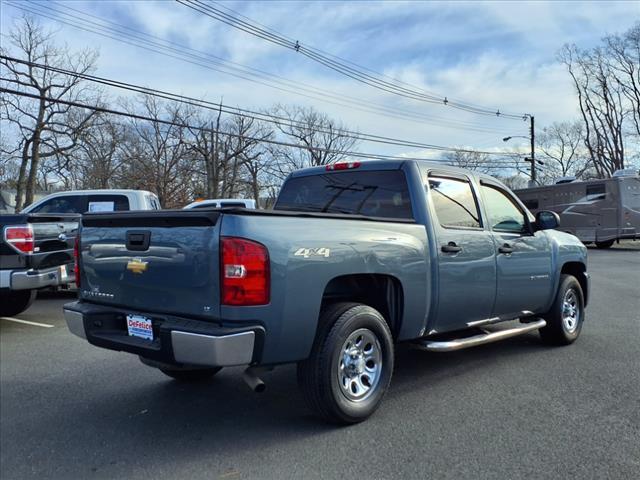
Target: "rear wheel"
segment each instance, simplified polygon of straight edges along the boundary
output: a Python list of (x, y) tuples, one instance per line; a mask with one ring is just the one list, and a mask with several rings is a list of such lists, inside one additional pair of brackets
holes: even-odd
[(584, 298), (581, 286), (576, 278), (570, 275), (562, 274), (560, 280), (560, 284), (555, 301), (551, 309), (544, 317), (547, 322), (546, 326), (540, 329), (540, 334), (543, 341), (548, 344), (557, 345), (567, 345), (573, 343), (579, 336), (584, 320), (585, 315), (584, 308)]
[(35, 299), (37, 294), (37, 290), (8, 290), (6, 291), (0, 291), (0, 316), (11, 316), (19, 314), (28, 309)]
[(170, 369), (160, 368), (161, 372), (170, 377), (181, 382), (199, 382), (207, 380), (217, 374), (223, 367), (215, 367), (213, 368), (191, 369)]
[(614, 243), (614, 240), (607, 240), (609, 241), (595, 242), (597, 248), (600, 249), (606, 249), (610, 248)]
[(298, 381), (306, 401), (315, 412), (326, 420), (336, 423), (349, 424), (360, 422), (369, 417), (379, 406), (391, 380), (394, 362), (394, 353), (393, 340), (389, 327), (380, 313), (369, 306), (353, 303), (341, 303), (328, 308), (321, 317), (319, 329), (310, 357), (298, 365)]

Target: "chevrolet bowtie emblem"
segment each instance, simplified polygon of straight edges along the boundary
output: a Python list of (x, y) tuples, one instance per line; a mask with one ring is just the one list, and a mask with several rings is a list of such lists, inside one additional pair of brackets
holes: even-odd
[(148, 262), (144, 261), (140, 258), (134, 258), (127, 263), (127, 270), (129, 270), (135, 274), (140, 274), (147, 270)]

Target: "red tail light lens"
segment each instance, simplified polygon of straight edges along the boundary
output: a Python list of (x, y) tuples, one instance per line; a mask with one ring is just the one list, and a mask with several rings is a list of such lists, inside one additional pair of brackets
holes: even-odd
[(233, 237), (221, 237), (221, 301), (222, 305), (242, 306), (261, 305), (268, 304), (270, 300), (270, 263), (267, 249), (264, 245), (246, 239)]
[(79, 235), (75, 236), (74, 249), (74, 269), (75, 283), (78, 289), (81, 285), (80, 274), (80, 266), (79, 262), (80, 260), (79, 239)]
[(31, 225), (24, 225), (20, 226), (10, 226), (5, 228), (5, 241), (18, 251), (27, 254), (32, 254), (34, 250), (34, 234)]

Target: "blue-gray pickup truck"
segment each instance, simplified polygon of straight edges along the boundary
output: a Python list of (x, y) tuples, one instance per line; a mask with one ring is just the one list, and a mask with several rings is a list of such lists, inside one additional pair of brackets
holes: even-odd
[(264, 388), (259, 372), (280, 364), (298, 362), (298, 381), (309, 406), (322, 417), (337, 423), (361, 422), (375, 411), (390, 383), (394, 365), (394, 345), (403, 341), (430, 352), (447, 352), (538, 330), (544, 343), (572, 344), (582, 329), (589, 292), (586, 249), (576, 237), (556, 230), (559, 221), (556, 213), (541, 211), (534, 218), (517, 198), (495, 178), (433, 163), (413, 161), (367, 161), (341, 163), (295, 171), (284, 183), (273, 210), (212, 209), (84, 214), (77, 249), (79, 300), (63, 307), (69, 330), (95, 346), (137, 354), (143, 362), (181, 381), (207, 379), (226, 366), (247, 365), (244, 377), (256, 391)]

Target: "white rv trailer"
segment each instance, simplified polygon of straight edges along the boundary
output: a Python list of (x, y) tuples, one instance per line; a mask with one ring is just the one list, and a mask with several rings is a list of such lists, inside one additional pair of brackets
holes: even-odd
[(516, 190), (516, 194), (533, 214), (540, 210), (551, 210), (559, 214), (561, 218), (560, 230), (576, 235), (583, 243), (595, 243), (598, 248), (608, 248), (621, 239), (640, 239), (640, 177), (637, 171), (631, 174), (617, 175), (610, 179), (583, 181), (573, 181), (554, 185)]

